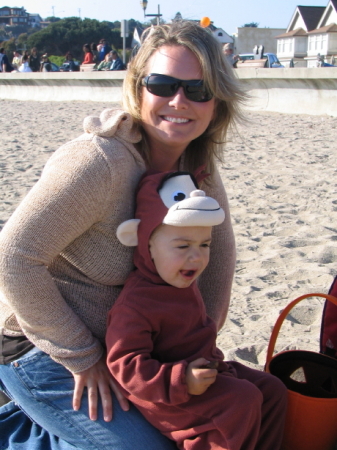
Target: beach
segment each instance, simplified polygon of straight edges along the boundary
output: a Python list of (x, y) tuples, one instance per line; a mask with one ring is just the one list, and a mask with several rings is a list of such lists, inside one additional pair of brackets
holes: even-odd
[[(219, 168), (228, 196), (237, 246), (237, 263), (230, 308), (226, 323), (218, 336), (218, 344), (225, 354), (226, 359), (239, 361), (252, 367), (263, 369), (271, 330), (280, 312), (290, 301), (303, 294), (313, 292), (327, 292), (337, 271), (337, 176), (336, 137), (337, 117), (251, 112), (247, 112), (248, 123), (239, 126), (237, 132), (230, 134), (223, 160)], [(112, 103), (76, 102), (41, 102), (0, 100), (0, 130), (2, 143), (0, 153), (0, 229), (4, 225), (20, 201), (38, 179), (47, 160), (58, 147), (82, 133), (82, 121), (88, 115), (97, 115), (105, 108), (112, 107)], [(320, 328), (323, 301), (316, 298), (300, 304), (284, 323), (277, 345), (277, 350), (299, 348), (318, 351)]]

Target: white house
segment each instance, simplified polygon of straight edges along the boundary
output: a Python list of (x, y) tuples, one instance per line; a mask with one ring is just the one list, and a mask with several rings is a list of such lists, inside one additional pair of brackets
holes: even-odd
[(36, 27), (40, 27), (40, 25), (43, 20), (39, 14), (33, 14), (29, 13), (29, 22), (30, 26), (34, 28)]
[(303, 59), (307, 56), (308, 42), (308, 33), (316, 28), (325, 10), (325, 7), (315, 6), (297, 6), (288, 26), (286, 33), (276, 36), (277, 42), (277, 55), (280, 61), (283, 65), (288, 66), (292, 60), (296, 67), (307, 67), (307, 62)]
[(234, 42), (234, 41), (233, 37), (229, 35), (221, 28), (215, 28), (214, 26), (210, 26), (210, 27), (215, 38), (223, 44), (229, 43), (233, 44)]
[(337, 0), (330, 0), (321, 17), (316, 29), (313, 30), (308, 33), (308, 47), (306, 61), (307, 59), (307, 67), (316, 67), (317, 55), (319, 54), (325, 57), (326, 62), (333, 62), (335, 56), (337, 56)]
[(337, 0), (330, 0), (326, 7), (314, 6), (297, 6), (287, 29), (286, 33), (276, 36), (277, 42), (277, 55), (280, 61), (285, 65), (289, 65), (290, 61), (293, 61), (296, 67), (316, 67), (318, 55), (324, 57), (325, 61), (331, 63), (337, 55)]

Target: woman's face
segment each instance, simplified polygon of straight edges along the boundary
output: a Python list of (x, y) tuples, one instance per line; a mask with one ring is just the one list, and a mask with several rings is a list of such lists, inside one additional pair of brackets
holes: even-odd
[[(142, 87), (141, 114), (142, 124), (148, 138), (152, 159), (161, 152), (166, 160), (169, 156), (176, 163), (179, 158), (190, 142), (204, 133), (213, 117), (215, 102), (214, 98), (207, 102), (194, 102), (186, 98), (182, 86), (173, 97), (162, 97), (156, 96), (147, 91), (146, 87)], [(164, 74), (183, 80), (202, 79), (202, 72), (201, 67), (195, 55), (188, 49), (182, 46), (165, 46), (158, 49), (150, 58), (146, 70), (147, 75), (151, 73)], [(155, 167), (162, 171), (168, 168)]]

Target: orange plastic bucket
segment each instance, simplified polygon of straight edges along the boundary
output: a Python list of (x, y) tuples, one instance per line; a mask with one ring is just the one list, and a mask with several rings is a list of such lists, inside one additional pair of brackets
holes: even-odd
[(316, 297), (322, 297), (337, 305), (337, 300), (334, 296), (318, 293), (314, 293), (301, 296), (293, 301), (283, 310), (275, 324), (269, 343), (265, 370), (281, 379), (288, 389), (288, 406), (282, 450), (334, 450), (337, 442), (337, 359), (318, 353), (301, 350), (296, 350), (281, 352), (273, 356), (276, 340), (283, 321), (294, 306), (305, 298)]

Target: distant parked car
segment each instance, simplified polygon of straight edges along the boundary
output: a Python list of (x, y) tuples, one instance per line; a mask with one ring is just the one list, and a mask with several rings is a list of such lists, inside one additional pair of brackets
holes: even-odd
[[(267, 63), (266, 63), (265, 67), (270, 68), (284, 68), (284, 67), (279, 61), (277, 57), (274, 53), (264, 53), (262, 59), (267, 59)], [(250, 60), (255, 60), (254, 56), (256, 56), (252, 53), (248, 53), (246, 54), (239, 54), (240, 59), (241, 61)]]
[(266, 59), (264, 58), (268, 59), (268, 63), (267, 67), (272, 68), (284, 68), (283, 64), (282, 66), (281, 64), (277, 57), (274, 53), (264, 53), (263, 58)]

